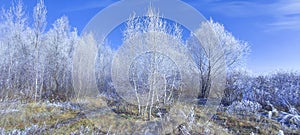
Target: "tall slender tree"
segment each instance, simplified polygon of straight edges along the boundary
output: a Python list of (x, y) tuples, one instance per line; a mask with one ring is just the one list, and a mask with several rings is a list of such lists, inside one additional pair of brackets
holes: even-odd
[(44, 63), (41, 62), (44, 61), (40, 59), (41, 47), (43, 43), (42, 44), (42, 40), (46, 25), (46, 18), (47, 10), (44, 4), (44, 2), (43, 0), (39, 0), (39, 1), (35, 7), (34, 6), (33, 15), (34, 22), (33, 26), (34, 38), (33, 44), (35, 49), (35, 89), (35, 98), (34, 96), (35, 101), (37, 101), (37, 97), (39, 88), (40, 88), (40, 94), (43, 92), (41, 91), (43, 86), (39, 86), (42, 85), (43, 85), (43, 80), (42, 75), (39, 75), (44, 71), (42, 71), (44, 67), (43, 66)]

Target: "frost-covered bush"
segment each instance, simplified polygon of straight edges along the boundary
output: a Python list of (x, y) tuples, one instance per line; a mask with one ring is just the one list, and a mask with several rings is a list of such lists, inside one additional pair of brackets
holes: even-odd
[(296, 128), (300, 128), (300, 114), (297, 109), (293, 107), (289, 107), (289, 111), (288, 113), (284, 112), (283, 112), (281, 117), (282, 117), (280, 121), (279, 122), (289, 126), (290, 127)]
[[(250, 89), (246, 89), (243, 94), (243, 99), (245, 100), (249, 100), (259, 102), (262, 106), (267, 105), (267, 101), (271, 101), (269, 102), (278, 108), (282, 108), (284, 107), (287, 111), (289, 104), (298, 107), (300, 106), (300, 99), (297, 97), (300, 97), (300, 75), (299, 73), (291, 72), (277, 72), (277, 73), (261, 76), (253, 77), (249, 86)], [(249, 84), (243, 83), (247, 85)]]
[(224, 96), (222, 100), (222, 104), (226, 106), (230, 105), (231, 104), (235, 101), (241, 101), (243, 98), (243, 93), (244, 93), (250, 89), (251, 89), (251, 79), (250, 75), (248, 75), (247, 71), (239, 70), (237, 70), (233, 72), (232, 71), (229, 75), (228, 73), (226, 87), (224, 91)]
[(273, 88), (274, 89), (270, 89), (270, 93), (274, 93), (273, 98), (274, 96), (274, 99), (282, 97), (284, 100), (275, 101), (275, 104), (282, 105), (286, 105), (287, 103), (292, 105), (295, 106), (300, 106), (300, 98), (299, 100), (300, 94), (300, 75), (299, 73), (291, 72), (279, 72), (270, 76), (270, 81)]
[(239, 113), (245, 114), (246, 113), (255, 113), (262, 109), (262, 106), (257, 102), (255, 102), (247, 100), (243, 100), (241, 101), (237, 101), (233, 102), (230, 106), (229, 105), (226, 111), (226, 113), (230, 114)]

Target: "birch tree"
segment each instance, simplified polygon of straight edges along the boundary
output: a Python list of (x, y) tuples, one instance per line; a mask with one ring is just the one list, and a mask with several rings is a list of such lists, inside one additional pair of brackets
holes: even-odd
[(123, 44), (128, 45), (129, 49), (128, 55), (133, 55), (137, 57), (128, 63), (125, 61), (121, 61), (124, 63), (119, 63), (121, 68), (123, 64), (129, 64), (129, 78), (132, 88), (133, 89), (123, 94), (129, 94), (129, 96), (135, 96), (140, 115), (147, 116), (150, 121), (152, 118), (154, 108), (163, 108), (164, 106), (172, 104), (174, 97), (179, 90), (180, 75), (178, 67), (169, 54), (165, 54), (161, 50), (172, 52), (171, 54), (180, 53), (173, 50), (179, 50), (180, 46), (183, 47), (181, 37), (181, 31), (175, 31), (173, 25), (168, 25), (160, 16), (158, 12), (151, 8), (149, 8), (145, 18), (141, 17), (137, 17), (134, 15), (130, 17), (124, 34)]
[(42, 44), (43, 46), (42, 40), (46, 25), (46, 18), (47, 10), (44, 4), (44, 0), (40, 0), (34, 8), (33, 13), (34, 24), (33, 25), (34, 39), (33, 43), (35, 50), (35, 73), (35, 101), (37, 101), (38, 90), (40, 90), (40, 94), (43, 92), (41, 91), (43, 86), (38, 86), (41, 85), (42, 85), (43, 79), (41, 74), (42, 74), (44, 67), (43, 67), (44, 65), (43, 60), (40, 59), (40, 51)]

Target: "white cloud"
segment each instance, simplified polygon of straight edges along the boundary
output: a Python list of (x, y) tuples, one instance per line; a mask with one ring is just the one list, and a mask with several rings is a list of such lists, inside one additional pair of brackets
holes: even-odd
[(221, 14), (225, 16), (232, 17), (243, 17), (256, 16), (266, 14), (266, 12), (264, 9), (265, 5), (260, 4), (260, 3), (248, 1), (232, 1), (210, 0), (207, 0), (203, 1), (193, 1), (188, 3), (200, 10), (207, 10), (207, 11), (216, 13)]
[(230, 17), (241, 18), (257, 17), (266, 18), (270, 22), (265, 22), (261, 25), (266, 28), (266, 31), (283, 30), (300, 30), (300, 0), (278, 0), (273, 2), (257, 1), (244, 1), (240, 0), (234, 1), (221, 1), (211, 0), (201, 1), (190, 3), (194, 6), (199, 9), (203, 9)]
[(298, 0), (288, 0), (290, 1), (285, 0), (281, 0), (271, 5), (269, 9), (270, 11), (271, 9), (272, 13), (271, 15), (276, 19), (273, 22), (269, 23), (269, 26), (274, 27), (270, 30), (300, 30), (300, 1)]
[[(233, 1), (217, 0), (194, 0), (192, 1), (188, 1), (188, 3), (200, 10), (205, 10), (216, 13), (221, 14), (228, 17), (241, 18), (259, 17), (268, 19), (268, 22), (263, 22), (262, 26), (267, 30), (264, 31), (285, 30), (300, 30), (300, 0), (279, 0), (272, 2), (268, 2), (256, 0), (252, 1), (237, 0)], [(85, 2), (85, 4), (77, 7), (73, 8), (66, 9), (66, 12), (72, 12), (79, 11), (96, 8), (100, 9), (105, 7), (119, 0), (95, 0), (93, 1)]]
[(277, 9), (280, 13), (287, 14), (299, 14), (300, 12), (300, 1), (298, 0), (283, 0), (279, 1), (280, 2), (274, 4), (274, 8), (278, 8)]
[(95, 1), (87, 1), (82, 4), (84, 5), (79, 5), (76, 7), (68, 8), (64, 10), (67, 12), (75, 12), (85, 10), (97, 8), (100, 8), (98, 9), (104, 8), (117, 1), (119, 0), (101, 0), (97, 1), (93, 0)]

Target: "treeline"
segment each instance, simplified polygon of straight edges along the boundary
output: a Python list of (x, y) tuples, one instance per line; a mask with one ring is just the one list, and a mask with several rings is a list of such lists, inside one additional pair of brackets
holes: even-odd
[[(13, 2), (12, 6), (8, 9), (3, 9), (1, 14), (0, 29), (0, 95), (1, 99), (19, 99), (34, 100), (36, 101), (42, 99), (43, 95), (50, 97), (56, 93), (58, 96), (54, 97), (53, 97), (64, 101), (66, 96), (59, 96), (60, 95), (69, 95), (72, 90), (72, 56), (78, 40), (78, 34), (75, 28), (70, 27), (68, 18), (64, 16), (56, 20), (50, 29), (46, 31), (46, 17), (47, 11), (45, 6), (43, 0), (40, 0), (34, 8), (32, 18), (28, 18), (27, 14), (21, 1)], [(33, 21), (32, 25), (29, 25), (28, 20), (32, 19)]]
[[(47, 11), (43, 1), (44, 0), (40, 0), (34, 8), (32, 18), (29, 19), (21, 1), (14, 2), (9, 9), (4, 9), (1, 17), (0, 26), (0, 85), (1, 99), (21, 99), (38, 101), (42, 99), (53, 100), (67, 100), (67, 98), (74, 96), (74, 92), (72, 76), (73, 56), (76, 49), (80, 43), (93, 42), (94, 39), (89, 36), (79, 37), (76, 29), (70, 26), (67, 17), (62, 17), (56, 20), (49, 30), (45, 30), (47, 22), (46, 19)], [(144, 33), (154, 32), (159, 41), (166, 43), (170, 43), (166, 47), (170, 47), (186, 56), (191, 52), (191, 56), (196, 66), (200, 72), (201, 86), (199, 93), (199, 97), (207, 97), (212, 83), (219, 73), (224, 71), (224, 66), (231, 70), (243, 63), (244, 57), (249, 51), (249, 47), (247, 43), (237, 39), (229, 32), (225, 30), (224, 26), (211, 20), (203, 23), (199, 29), (195, 31), (193, 36), (186, 41), (182, 41), (182, 29), (177, 25), (169, 27), (166, 22), (158, 17), (159, 13), (152, 9), (148, 9), (149, 18), (139, 20), (138, 18), (131, 17), (127, 23), (127, 29), (124, 30), (123, 41), (129, 43), (140, 43), (140, 40), (134, 38), (138, 35), (143, 34), (148, 37), (151, 36)], [(97, 79), (97, 85), (100, 92), (110, 95), (115, 95), (112, 84), (110, 74), (112, 57), (114, 53), (109, 46), (101, 43), (96, 45), (98, 49), (95, 74)], [(166, 81), (171, 83), (174, 79), (166, 64), (155, 69), (164, 74)], [(136, 78), (131, 78), (131, 84), (135, 79), (148, 77), (141, 76)], [(227, 65), (223, 66), (224, 62), (218, 59), (224, 59)], [(29, 26), (28, 20), (34, 20)], [(150, 88), (151, 84), (142, 84)], [(155, 41), (156, 46), (160, 46), (159, 42)], [(224, 53), (220, 52), (220, 47), (223, 49)], [(189, 46), (187, 49), (180, 45)], [(165, 56), (163, 60), (169, 60)], [(201, 39), (201, 43), (196, 38)], [(146, 70), (146, 66), (145, 69), (140, 69), (141, 71)], [(160, 71), (162, 69), (167, 69), (164, 71)], [(150, 62), (150, 66), (154, 64)], [(150, 72), (145, 74), (151, 74)]]
[[(33, 16), (30, 18), (23, 5), (22, 0), (14, 1), (13, 0), (10, 8), (2, 10), (0, 22), (0, 98), (2, 101), (7, 100), (38, 101), (42, 100), (59, 101), (65, 101), (75, 96), (73, 81), (73, 66), (74, 54), (81, 41), (89, 40), (90, 36), (79, 36), (76, 28), (70, 26), (68, 18), (65, 16), (60, 17), (53, 23), (49, 29), (46, 29), (47, 25), (47, 10), (43, 0), (38, 0), (38, 1), (32, 12)], [(108, 65), (111, 61), (113, 54), (113, 52), (109, 46), (100, 44), (103, 46), (96, 48), (98, 50), (96, 72), (98, 87), (103, 90), (109, 87), (107, 80), (108, 72), (110, 67)], [(83, 48), (87, 44), (82, 44)]]

